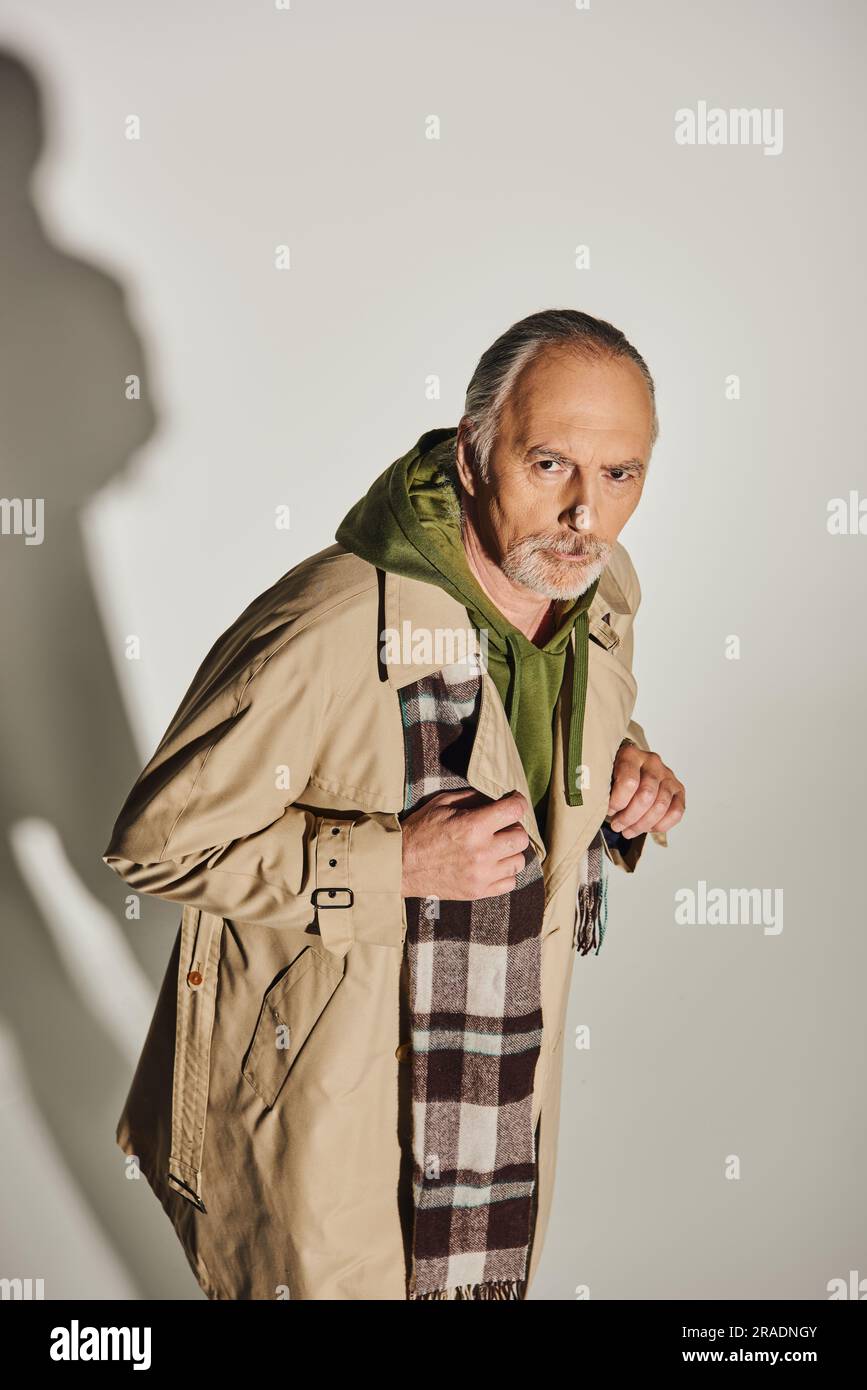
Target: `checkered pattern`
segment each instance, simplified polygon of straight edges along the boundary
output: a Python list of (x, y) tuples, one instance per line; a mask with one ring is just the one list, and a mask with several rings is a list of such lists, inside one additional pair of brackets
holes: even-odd
[[(412, 1299), (524, 1298), (536, 1162), (532, 1117), (533, 1081), (542, 1038), (541, 985), (541, 930), (546, 895), (539, 859), (530, 844), (512, 893), (471, 901), (408, 898), (406, 943), (411, 1021), (413, 1196), (414, 1202), (413, 1258), (408, 1297)], [(464, 788), (482, 689), (479, 671), (460, 664), (420, 680), (400, 691), (407, 764), (404, 816), (438, 792)], [(576, 917), (576, 947), (589, 950), (600, 897), (591, 886)], [(592, 846), (583, 869), (599, 867)]]

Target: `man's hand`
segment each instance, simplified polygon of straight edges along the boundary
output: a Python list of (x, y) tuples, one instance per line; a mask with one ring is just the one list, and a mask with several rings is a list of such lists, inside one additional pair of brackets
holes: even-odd
[(448, 900), (470, 900), (509, 893), (514, 889), (517, 874), (523, 866), (529, 838), (519, 819), (528, 809), (526, 800), (518, 791), (493, 801), (471, 788), (437, 794), (402, 822), (402, 896)]
[(625, 741), (620, 747), (615, 758), (608, 812), (611, 828), (629, 838), (648, 831), (664, 832), (679, 822), (685, 810), (685, 787), (655, 753), (645, 751), (630, 741)]

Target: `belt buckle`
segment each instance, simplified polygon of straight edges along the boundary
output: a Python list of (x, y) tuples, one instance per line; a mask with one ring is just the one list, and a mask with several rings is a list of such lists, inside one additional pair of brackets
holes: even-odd
[[(353, 889), (346, 887), (329, 889), (320, 887), (313, 891), (311, 899), (313, 904), (317, 909), (322, 907), (346, 909), (352, 906), (354, 901)], [(322, 903), (316, 900), (319, 894), (324, 894), (330, 897), (334, 897), (337, 893), (345, 893), (349, 895), (349, 901), (344, 903)]]

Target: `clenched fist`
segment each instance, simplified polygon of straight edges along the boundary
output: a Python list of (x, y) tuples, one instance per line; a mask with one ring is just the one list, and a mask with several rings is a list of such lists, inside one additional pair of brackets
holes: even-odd
[(527, 800), (517, 791), (494, 801), (471, 788), (437, 794), (402, 822), (402, 896), (448, 900), (472, 900), (509, 893), (515, 888), (516, 876), (525, 863), (524, 851), (530, 842), (519, 818), (528, 812)]

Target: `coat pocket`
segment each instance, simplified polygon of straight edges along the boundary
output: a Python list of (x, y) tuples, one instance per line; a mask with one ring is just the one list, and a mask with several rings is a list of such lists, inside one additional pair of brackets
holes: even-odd
[(322, 953), (311, 944), (292, 962), (265, 995), (253, 1039), (242, 1067), (242, 1075), (269, 1108), (273, 1106), (284, 1083), (300, 1052), (344, 976), (345, 958)]

